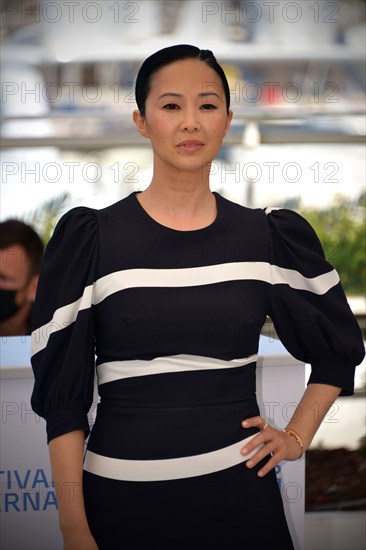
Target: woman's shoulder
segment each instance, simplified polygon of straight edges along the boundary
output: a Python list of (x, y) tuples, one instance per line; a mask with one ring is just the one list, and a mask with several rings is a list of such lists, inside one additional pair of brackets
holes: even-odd
[(232, 201), (218, 193), (215, 193), (220, 203), (221, 210), (225, 212), (226, 216), (232, 220), (237, 220), (241, 225), (245, 223), (248, 225), (253, 224), (257, 229), (261, 228), (266, 230), (269, 235), (269, 241), (274, 241), (291, 242), (300, 246), (315, 248), (317, 252), (321, 252), (322, 248), (318, 237), (313, 227), (304, 216), (294, 210), (282, 207), (260, 207), (252, 208)]
[(219, 207), (222, 213), (224, 213), (226, 218), (234, 222), (236, 221), (240, 224), (251, 224), (255, 223), (256, 225), (265, 223), (266, 216), (263, 208), (255, 208), (249, 207), (237, 202), (231, 200), (219, 193), (215, 192), (214, 194), (217, 199)]
[(47, 249), (48, 253), (55, 248), (59, 251), (63, 250), (67, 252), (73, 250), (77, 247), (89, 247), (98, 241), (99, 229), (96, 210), (92, 208), (84, 206), (76, 206), (63, 213), (57, 222), (47, 244)]
[(74, 206), (62, 214), (56, 225), (55, 232), (61, 231), (77, 232), (85, 228), (97, 230), (100, 223), (105, 219), (109, 219), (118, 218), (129, 210), (131, 209), (132, 195), (128, 195), (120, 200), (101, 208), (95, 208), (83, 205)]
[(277, 225), (288, 224), (296, 228), (304, 229), (313, 230), (311, 225), (306, 219), (306, 218), (296, 211), (288, 208), (275, 206), (276, 207), (265, 207), (262, 209), (270, 223)]
[(71, 207), (67, 210), (62, 213), (57, 222), (56, 227), (57, 228), (61, 226), (69, 227), (76, 226), (80, 224), (91, 223), (96, 222), (97, 218), (97, 210), (89, 206), (83, 205), (76, 205)]
[(270, 233), (270, 237), (272, 241), (277, 241), (292, 245), (297, 247), (310, 249), (323, 255), (322, 246), (315, 230), (306, 218), (294, 210), (280, 207), (266, 207), (263, 210), (266, 215)]

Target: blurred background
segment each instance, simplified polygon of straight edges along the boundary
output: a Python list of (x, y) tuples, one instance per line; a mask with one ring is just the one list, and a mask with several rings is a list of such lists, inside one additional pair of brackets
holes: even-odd
[[(100, 208), (150, 184), (152, 155), (148, 143), (138, 135), (132, 122), (135, 77), (142, 60), (159, 48), (178, 43), (190, 43), (212, 51), (223, 66), (229, 80), (234, 117), (232, 127), (210, 173), (211, 188), (233, 201), (252, 207), (280, 206), (294, 209), (309, 219), (320, 237), (327, 258), (340, 273), (348, 300), (366, 337), (366, 280), (365, 87), (366, 2), (362, 0), (240, 1), (201, 2), (197, 0), (95, 1), (1, 1), (1, 60), (1, 221), (14, 216), (33, 225), (46, 243), (61, 215), (76, 204)], [(366, 379), (364, 363), (357, 368), (355, 397), (337, 399), (306, 456), (306, 550), (361, 549), (365, 546), (366, 474)]]

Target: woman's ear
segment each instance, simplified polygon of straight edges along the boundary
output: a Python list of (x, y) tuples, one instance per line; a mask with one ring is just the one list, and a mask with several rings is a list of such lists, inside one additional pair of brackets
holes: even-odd
[(230, 128), (231, 123), (233, 116), (233, 111), (229, 110), (227, 117), (227, 121), (224, 132), (224, 135), (226, 135), (226, 134)]
[(139, 110), (134, 110), (133, 113), (133, 120), (141, 136), (148, 138), (150, 137), (147, 129), (146, 124), (145, 118), (141, 115)]

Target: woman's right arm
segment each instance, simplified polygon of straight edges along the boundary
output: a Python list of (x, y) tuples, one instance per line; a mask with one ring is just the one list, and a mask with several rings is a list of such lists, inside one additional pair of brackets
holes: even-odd
[(91, 534), (85, 512), (82, 483), (83, 463), (85, 439), (90, 429), (87, 415), (93, 400), (95, 365), (95, 343), (93, 293), (94, 284), (98, 277), (97, 266), (99, 259), (99, 229), (96, 211), (83, 207), (78, 207), (71, 210), (60, 219), (46, 247), (41, 269), (35, 302), (32, 312), (32, 354), (31, 361), (34, 374), (34, 384), (31, 400), (33, 411), (46, 420), (47, 435), (52, 469), (58, 501), (60, 526), (64, 540), (64, 550), (96, 550), (97, 546)]
[(98, 550), (97, 545), (90, 531), (86, 516), (84, 504), (82, 481), (84, 447), (85, 433), (81, 430), (77, 430), (62, 435), (51, 440), (49, 444), (50, 460), (57, 498), (59, 511), (60, 528), (63, 536), (64, 544), (64, 550)]

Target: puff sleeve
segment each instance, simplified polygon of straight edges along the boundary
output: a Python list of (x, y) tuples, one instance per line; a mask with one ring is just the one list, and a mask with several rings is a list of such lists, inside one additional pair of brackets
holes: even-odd
[(31, 400), (32, 409), (46, 420), (48, 441), (67, 432), (81, 429), (89, 433), (87, 414), (93, 399), (95, 360), (93, 309), (93, 286), (96, 271), (99, 239), (98, 224), (95, 210), (83, 207), (77, 207), (65, 214), (58, 223), (51, 238), (47, 244), (42, 264), (32, 319), (32, 352), (31, 363), (35, 378)]
[(341, 395), (352, 395), (354, 391), (355, 368), (361, 363), (365, 355), (365, 349), (360, 328), (349, 306), (336, 270), (326, 261), (321, 244), (311, 225), (301, 215), (286, 209), (266, 209), (269, 230), (272, 294), (269, 314), (279, 337), (286, 348), (294, 357), (311, 365), (311, 372), (308, 382), (332, 385), (341, 388)]

